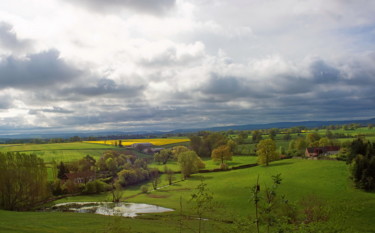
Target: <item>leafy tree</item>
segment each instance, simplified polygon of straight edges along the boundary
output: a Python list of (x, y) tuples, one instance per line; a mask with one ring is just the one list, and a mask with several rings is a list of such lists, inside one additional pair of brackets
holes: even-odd
[(189, 178), (191, 174), (197, 172), (200, 168), (204, 168), (205, 165), (198, 155), (193, 151), (182, 152), (178, 157), (178, 162), (180, 166), (181, 172), (182, 175), (185, 180), (188, 176)]
[(248, 138), (248, 133), (245, 131), (241, 131), (238, 135), (237, 140), (236, 140), (238, 144), (244, 144), (246, 139)]
[(174, 179), (175, 179), (173, 170), (169, 168), (166, 165), (164, 168), (164, 172), (166, 175), (166, 180), (167, 180), (169, 185), (171, 185), (172, 184)]
[(149, 176), (151, 180), (152, 185), (155, 191), (157, 189), (158, 185), (160, 182), (160, 177), (159, 170), (156, 168), (152, 168), (154, 169), (150, 169), (149, 174)]
[(172, 152), (170, 149), (165, 149), (161, 150), (159, 153), (155, 153), (154, 155), (154, 158), (155, 162), (162, 163), (162, 164), (166, 164), (170, 158), (172, 158), (173, 153)]
[(200, 137), (195, 135), (190, 137), (190, 144), (192, 149), (201, 157), (210, 157), (214, 149), (222, 145), (228, 144), (227, 143), (228, 139), (222, 134), (217, 132), (211, 133), (205, 132), (203, 138)]
[(276, 146), (275, 142), (271, 139), (264, 139), (266, 140), (261, 140), (257, 145), (258, 164), (264, 164), (267, 166), (268, 166), (270, 162), (278, 159), (278, 155), (276, 151)]
[(177, 160), (179, 154), (181, 154), (183, 152), (189, 151), (189, 149), (185, 146), (176, 146), (172, 148), (172, 153), (175, 160)]
[(219, 161), (221, 162), (221, 166), (222, 166), (226, 163), (223, 161), (231, 161), (232, 159), (233, 154), (228, 145), (223, 145), (213, 150), (213, 151), (211, 156), (214, 161)]
[(0, 153), (0, 208), (8, 210), (21, 210), (28, 209), (39, 202), (45, 200), (50, 194), (47, 177), (47, 170), (43, 160), (34, 154), (6, 153)]
[(311, 147), (318, 147), (319, 145), (319, 141), (321, 137), (320, 136), (318, 133), (311, 133), (306, 135), (306, 140), (307, 144)]
[(261, 141), (262, 139), (262, 132), (258, 130), (254, 130), (252, 133), (252, 141), (255, 143), (257, 143)]

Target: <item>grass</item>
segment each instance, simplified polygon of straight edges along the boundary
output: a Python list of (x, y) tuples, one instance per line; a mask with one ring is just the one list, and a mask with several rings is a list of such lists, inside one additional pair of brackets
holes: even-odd
[[(233, 156), (232, 161), (226, 161), (226, 163), (229, 167), (230, 168), (234, 166), (236, 166), (248, 164), (252, 164), (257, 162), (257, 157), (255, 156)], [(160, 172), (161, 171), (164, 171), (164, 167), (166, 166), (176, 172), (179, 172), (180, 170), (179, 164), (175, 161), (168, 161), (168, 163), (164, 165), (154, 162), (153, 163), (149, 165), (149, 167), (158, 168)], [(206, 165), (204, 169), (212, 169), (219, 168), (220, 166), (220, 162), (216, 162), (209, 158), (204, 158), (203, 160), (205, 164)]]
[[(214, 200), (223, 206), (217, 210), (209, 213), (206, 217), (213, 219), (219, 218), (232, 219), (235, 215), (244, 217), (253, 215), (254, 209), (249, 202), (250, 196), (249, 187), (255, 184), (257, 176), (259, 175), (261, 188), (271, 184), (271, 175), (281, 173), (283, 180), (278, 193), (283, 194), (292, 202), (297, 202), (307, 195), (314, 194), (326, 202), (331, 211), (331, 224), (336, 224), (353, 232), (374, 232), (375, 226), (373, 219), (375, 215), (375, 193), (369, 193), (354, 189), (348, 178), (348, 172), (346, 163), (335, 161), (317, 161), (297, 159), (292, 159), (274, 162), (268, 167), (261, 166), (250, 168), (223, 172), (196, 174), (189, 179), (147, 194), (140, 194), (139, 186), (128, 187), (124, 192), (127, 201), (132, 202), (155, 204), (177, 210), (173, 212), (161, 214), (148, 214), (136, 219), (120, 218), (118, 225), (123, 227), (130, 226), (137, 232), (177, 232), (178, 215), (180, 207), (180, 198), (182, 198), (183, 212), (192, 214), (189, 201), (191, 195), (202, 178), (207, 183), (208, 187), (214, 194)], [(0, 232), (105, 232), (107, 226), (117, 218), (88, 214), (60, 213), (21, 213), (0, 211)], [(58, 202), (75, 201), (104, 201), (109, 199), (106, 193), (101, 195), (81, 196), (60, 200)], [(221, 227), (231, 228), (233, 224), (218, 223)], [(197, 223), (193, 220), (186, 221), (191, 226)], [(212, 229), (206, 229), (207, 232), (217, 232)], [(162, 176), (162, 185), (167, 184)]]

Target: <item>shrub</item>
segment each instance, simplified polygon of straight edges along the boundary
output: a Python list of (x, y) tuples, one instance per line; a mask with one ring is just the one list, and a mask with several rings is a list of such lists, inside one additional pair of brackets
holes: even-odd
[(149, 191), (149, 186), (147, 185), (142, 185), (140, 188), (142, 193), (148, 193)]

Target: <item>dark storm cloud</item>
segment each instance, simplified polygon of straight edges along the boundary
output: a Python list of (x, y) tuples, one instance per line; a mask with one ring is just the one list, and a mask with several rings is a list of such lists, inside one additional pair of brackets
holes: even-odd
[(29, 55), (24, 59), (18, 59), (12, 56), (4, 58), (0, 63), (0, 89), (6, 88), (25, 89), (33, 88), (36, 89), (43, 88), (57, 84), (67, 82), (79, 77), (82, 72), (75, 68), (66, 64), (63, 60), (59, 58), (59, 52), (55, 50), (50, 50), (48, 51)]
[(157, 15), (163, 14), (175, 6), (175, 0), (105, 0), (107, 1), (99, 0), (64, 0), (76, 4), (80, 4), (89, 8), (97, 12), (104, 13), (115, 11), (117, 11), (120, 9), (129, 9), (141, 12)]
[(18, 52), (24, 51), (28, 49), (32, 46), (32, 41), (30, 40), (22, 40), (18, 38), (15, 32), (13, 32), (13, 28), (12, 25), (5, 22), (0, 22), (0, 47), (17, 53)]

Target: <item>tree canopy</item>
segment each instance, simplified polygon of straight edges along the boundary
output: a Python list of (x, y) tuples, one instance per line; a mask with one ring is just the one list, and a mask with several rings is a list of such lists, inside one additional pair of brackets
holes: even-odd
[(266, 140), (261, 140), (257, 145), (258, 164), (264, 164), (267, 166), (268, 166), (270, 162), (278, 159), (278, 155), (276, 151), (276, 146), (275, 142), (271, 139), (264, 139)]

